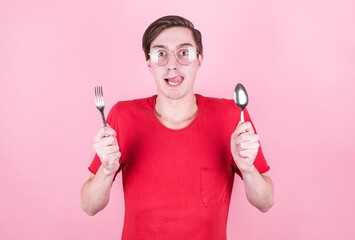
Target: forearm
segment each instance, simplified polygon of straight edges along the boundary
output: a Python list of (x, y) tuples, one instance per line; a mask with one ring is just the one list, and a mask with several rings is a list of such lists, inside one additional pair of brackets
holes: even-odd
[(101, 210), (108, 204), (110, 196), (110, 192), (112, 185), (114, 174), (106, 175), (103, 171), (102, 164), (97, 172), (95, 176), (87, 181), (84, 185), (82, 189), (81, 196), (81, 206), (84, 211), (90, 216), (94, 215)]
[(265, 175), (261, 175), (254, 166), (250, 171), (246, 172), (242, 172), (244, 182), (245, 190), (247, 198), (250, 203), (261, 211), (264, 212), (268, 211), (274, 203), (274, 187), (272, 182), (270, 178)]

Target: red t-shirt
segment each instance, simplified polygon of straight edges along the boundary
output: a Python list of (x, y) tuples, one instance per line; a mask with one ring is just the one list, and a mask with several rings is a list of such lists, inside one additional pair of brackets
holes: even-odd
[[(106, 121), (117, 133), (117, 138), (121, 153), (120, 163), (123, 167), (122, 176), (125, 204), (125, 215), (122, 236), (122, 240), (185, 240), (189, 239), (198, 240), (221, 240), (226, 239), (226, 226), (231, 193), (233, 186), (235, 172), (240, 174), (232, 157), (230, 146), (231, 135), (240, 120), (240, 110), (232, 100), (205, 97), (197, 94), (198, 110), (196, 117), (187, 127), (177, 130), (167, 128), (159, 121), (155, 114), (155, 103), (156, 95), (148, 98), (119, 102), (113, 106)], [(270, 170), (260, 148), (254, 164), (259, 172), (263, 173)], [(92, 173), (96, 173), (102, 163), (96, 154), (89, 168)], [(248, 113), (245, 108), (244, 113), (245, 121), (251, 121)]]

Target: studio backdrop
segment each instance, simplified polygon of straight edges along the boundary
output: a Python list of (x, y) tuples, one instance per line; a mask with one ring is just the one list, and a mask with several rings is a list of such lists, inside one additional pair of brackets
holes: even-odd
[(354, 175), (355, 161), (354, 137), (355, 67), (355, 2), (346, 0), (236, 1), (162, 1), (84, 0), (64, 1), (26, 0), (20, 1), (0, 0), (0, 124), (1, 128), (0, 153), (0, 239), (8, 240), (31, 239), (87, 239), (120, 239), (124, 216), (124, 199), (120, 172), (113, 185), (110, 202), (104, 210), (92, 217), (87, 216), (80, 208), (80, 189), (90, 175), (88, 168), (94, 156), (93, 137), (102, 125), (101, 118), (94, 104), (94, 86), (103, 85), (106, 106), (105, 113), (118, 101), (153, 96), (156, 92), (155, 82), (147, 67), (141, 45), (142, 35), (151, 22), (165, 15), (176, 14), (191, 20), (202, 33), (204, 48), (204, 60), (196, 78), (195, 92), (207, 96), (232, 99), (235, 85), (240, 82), (246, 87), (249, 95), (248, 110), (258, 131), (263, 152), (271, 168), (269, 175), (275, 184), (275, 204), (269, 212), (262, 213), (248, 203), (240, 177), (235, 178), (228, 219), (227, 239), (265, 239), (314, 240), (355, 239)]

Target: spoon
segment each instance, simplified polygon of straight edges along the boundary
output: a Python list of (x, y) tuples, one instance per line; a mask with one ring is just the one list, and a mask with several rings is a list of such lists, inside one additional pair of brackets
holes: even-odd
[(243, 112), (245, 107), (247, 106), (248, 102), (248, 95), (244, 87), (241, 83), (238, 83), (235, 88), (234, 95), (234, 100), (237, 106), (241, 108), (241, 121), (243, 124), (244, 120), (244, 114)]

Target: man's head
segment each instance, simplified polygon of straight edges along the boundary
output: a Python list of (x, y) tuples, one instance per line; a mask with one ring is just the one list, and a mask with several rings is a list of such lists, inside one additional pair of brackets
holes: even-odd
[(158, 96), (164, 96), (170, 99), (176, 100), (186, 96), (192, 96), (196, 75), (202, 63), (203, 58), (201, 36), (200, 32), (194, 28), (191, 22), (184, 18), (176, 16), (167, 16), (157, 20), (150, 25), (143, 36), (143, 48), (145, 52), (147, 61), (147, 65), (155, 80), (158, 92)]
[(190, 29), (197, 48), (196, 50), (200, 54), (204, 53), (203, 52), (202, 38), (201, 34), (199, 30), (195, 29), (193, 23), (183, 17), (172, 15), (168, 16), (165, 16), (161, 18), (158, 19), (149, 25), (149, 26), (146, 30), (143, 36), (142, 43), (142, 47), (147, 61), (150, 57), (149, 54), (151, 46), (151, 44), (154, 40), (160, 33), (166, 29), (173, 27), (184, 27)]

